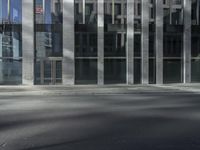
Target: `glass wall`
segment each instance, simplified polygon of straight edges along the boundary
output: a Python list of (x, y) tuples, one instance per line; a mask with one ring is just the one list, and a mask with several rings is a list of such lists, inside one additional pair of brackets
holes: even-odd
[(126, 0), (117, 1), (111, 0), (108, 0), (104, 1), (104, 80), (105, 84), (120, 83), (126, 83), (126, 32), (126, 25), (127, 19), (126, 15), (127, 7)]
[(22, 4), (21, 0), (1, 0), (0, 3), (0, 84), (21, 84), (22, 82), (22, 36), (21, 38), (22, 32)]
[(150, 0), (150, 6), (149, 10), (150, 14), (149, 31), (149, 83), (151, 84), (155, 84), (156, 82), (156, 55), (155, 40), (156, 36), (155, 38), (155, 7), (156, 3), (155, 5), (155, 0)]
[(78, 84), (97, 84), (97, 0), (84, 0), (86, 1), (80, 0), (75, 0), (75, 83)]
[(171, 0), (166, 0), (168, 1), (164, 1), (164, 25), (163, 52), (164, 59), (163, 64), (163, 72), (164, 76), (163, 77), (164, 83), (178, 83), (183, 82), (183, 55), (183, 1)]
[(136, 84), (140, 84), (141, 82), (141, 12), (142, 14), (141, 9), (141, 0), (135, 0), (134, 3), (134, 57), (133, 55), (134, 59), (134, 83)]
[(192, 39), (191, 56), (191, 81), (194, 82), (200, 82), (200, 14), (200, 1), (198, 0), (192, 0), (192, 32)]
[[(35, 28), (35, 84), (54, 84), (61, 83), (62, 81), (62, 54), (63, 50), (62, 45), (62, 9), (63, 5), (62, 4), (62, 0), (34, 0)], [(58, 72), (55, 71), (57, 70)]]

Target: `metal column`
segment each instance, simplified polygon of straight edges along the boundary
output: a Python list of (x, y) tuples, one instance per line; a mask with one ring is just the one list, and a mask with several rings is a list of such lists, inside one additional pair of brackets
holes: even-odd
[(150, 18), (149, 13), (149, 1), (143, 0), (141, 1), (142, 5), (141, 4), (142, 8), (142, 23), (141, 40), (141, 48), (142, 64), (142, 74), (141, 72), (142, 78), (142, 84), (148, 84), (149, 82), (149, 16)]
[(29, 0), (22, 0), (22, 49), (23, 53), (22, 58), (23, 56), (22, 71), (23, 69), (22, 74), (22, 80), (23, 84), (28, 85), (33, 85), (34, 83), (34, 8), (33, 10), (34, 5), (34, 1), (33, 0), (27, 1)]
[(163, 84), (163, 1), (161, 0), (156, 0), (156, 35), (155, 39), (156, 47), (156, 84)]
[(103, 85), (104, 83), (104, 0), (98, 0), (98, 23), (97, 21), (98, 29), (98, 83), (99, 85)]
[(184, 32), (183, 45), (184, 43), (183, 48), (183, 79), (184, 83), (190, 83), (191, 81), (191, 0), (184, 0)]
[(74, 28), (74, 0), (63, 0), (63, 54), (62, 71), (63, 85), (72, 85), (74, 84), (75, 76), (75, 65), (74, 48), (74, 33), (75, 35)]
[(134, 56), (134, 1), (132, 0), (127, 0), (127, 50), (126, 54), (127, 60), (127, 84), (133, 84), (134, 82), (134, 62), (133, 58)]

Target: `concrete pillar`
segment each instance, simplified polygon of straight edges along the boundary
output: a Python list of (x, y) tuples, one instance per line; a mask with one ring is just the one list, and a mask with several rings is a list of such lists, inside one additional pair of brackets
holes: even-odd
[(127, 50), (126, 54), (127, 60), (127, 84), (133, 84), (134, 82), (134, 59), (133, 61), (134, 54), (134, 50), (133, 52), (134, 46), (134, 1), (132, 0), (127, 0)]
[(156, 21), (155, 19), (156, 25), (156, 34), (155, 38), (156, 50), (156, 83), (159, 84), (163, 84), (163, 1), (161, 0), (156, 0)]
[(142, 24), (141, 39), (141, 51), (142, 63), (141, 67), (142, 65), (142, 74), (141, 72), (142, 78), (142, 84), (148, 84), (149, 82), (149, 16), (150, 18), (149, 13), (149, 1), (143, 0), (141, 2), (142, 10), (141, 8), (142, 12), (141, 20)]
[(63, 54), (62, 71), (63, 85), (73, 85), (75, 81), (75, 65), (74, 48), (74, 33), (75, 35), (74, 26), (74, 0), (63, 0)]
[(98, 28), (98, 83), (99, 85), (103, 85), (104, 83), (104, 0), (98, 0), (98, 18), (97, 16), (98, 20), (97, 22)]
[(22, 83), (26, 85), (33, 85), (34, 83), (34, 8), (34, 2), (33, 0), (27, 1), (29, 0), (22, 0), (22, 51), (23, 51), (22, 55), (23, 59), (22, 68)]
[(184, 29), (183, 48), (183, 78), (184, 83), (190, 83), (191, 81), (191, 0), (184, 0)]

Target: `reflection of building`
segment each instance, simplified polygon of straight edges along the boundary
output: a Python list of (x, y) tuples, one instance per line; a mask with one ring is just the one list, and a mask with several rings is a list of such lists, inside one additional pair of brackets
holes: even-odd
[[(69, 84), (108, 84), (112, 83), (145, 84), (181, 83), (200, 82), (200, 4), (199, 0), (116, 0), (35, 0), (31, 1), (13, 0), (0, 0), (0, 11), (1, 25), (0, 32), (0, 59), (2, 71), (6, 74), (11, 74), (14, 80), (15, 76), (22, 80), (24, 84), (54, 84), (58, 83)], [(15, 60), (23, 68), (23, 72), (16, 74)], [(0, 74), (0, 81), (6, 80), (3, 77), (10, 78), (9, 75)], [(9, 8), (6, 4), (10, 4)], [(24, 12), (21, 12), (22, 7)]]
[(18, 5), (22, 4), (17, 0), (16, 1), (10, 0), (3, 0), (1, 1), (0, 10), (0, 18), (1, 23), (0, 24), (1, 28), (0, 35), (0, 84), (16, 84), (21, 83), (22, 70), (21, 69), (21, 48), (22, 50), (21, 43), (21, 34), (20, 27), (19, 23), (21, 19), (21, 13), (17, 5)]

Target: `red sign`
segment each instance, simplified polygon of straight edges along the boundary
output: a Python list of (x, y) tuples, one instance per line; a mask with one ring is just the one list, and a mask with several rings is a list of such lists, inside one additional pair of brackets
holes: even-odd
[(35, 13), (38, 14), (42, 14), (43, 12), (43, 7), (39, 6), (37, 6), (35, 10)]

